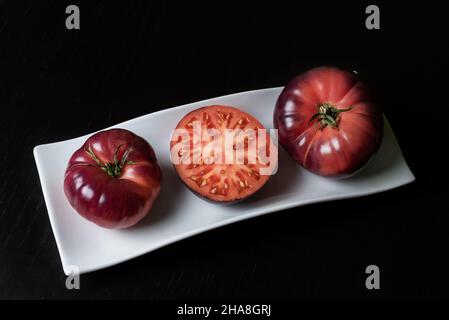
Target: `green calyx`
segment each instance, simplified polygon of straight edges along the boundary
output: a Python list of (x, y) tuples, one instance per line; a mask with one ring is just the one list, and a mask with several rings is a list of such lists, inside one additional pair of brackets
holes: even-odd
[(316, 120), (315, 126), (318, 122), (320, 124), (320, 128), (321, 132), (325, 127), (330, 126), (330, 127), (338, 129), (339, 115), (343, 112), (350, 111), (352, 108), (352, 106), (345, 109), (338, 109), (329, 103), (325, 103), (317, 105), (318, 112), (310, 118), (310, 122)]
[(113, 162), (106, 162), (104, 163), (100, 161), (93, 151), (90, 145), (88, 149), (84, 148), (85, 151), (96, 163), (99, 166), (110, 176), (114, 178), (119, 177), (125, 165), (134, 164), (133, 160), (132, 162), (127, 160), (130, 152), (130, 148), (126, 150), (120, 160), (118, 160), (118, 153), (123, 144), (117, 147), (114, 152), (114, 157)]

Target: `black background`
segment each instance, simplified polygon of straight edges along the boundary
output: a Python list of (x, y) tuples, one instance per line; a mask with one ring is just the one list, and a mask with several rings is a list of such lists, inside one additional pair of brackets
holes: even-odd
[[(206, 3), (163, 1), (0, 1), (0, 298), (71, 298), (217, 299), (336, 298), (447, 298), (449, 290), (449, 223), (447, 205), (447, 143), (443, 139), (448, 121), (447, 82), (447, 35), (444, 11), (438, 5), (405, 3), (394, 6), (378, 2), (381, 14), (381, 30), (366, 30), (365, 23), (367, 2), (337, 3), (320, 1), (288, 3), (274, 2), (235, 3), (210, 1)], [(336, 65), (358, 71), (376, 91), (383, 110), (395, 131), (406, 159), (417, 179), (414, 183), (388, 192), (362, 198), (305, 206), (231, 225), (196, 236), (119, 265), (81, 276), (81, 290), (65, 290), (65, 279), (49, 221), (32, 153), (33, 146), (80, 136), (153, 111), (230, 93), (284, 85), (296, 74), (319, 65)], [(65, 9), (68, 4), (78, 4), (81, 12), (81, 30), (65, 29)], [(381, 272), (381, 290), (365, 289), (365, 267), (371, 264), (379, 265)]]

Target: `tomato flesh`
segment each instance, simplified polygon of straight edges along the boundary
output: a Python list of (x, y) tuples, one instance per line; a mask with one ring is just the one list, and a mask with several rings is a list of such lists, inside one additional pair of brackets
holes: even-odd
[[(210, 200), (218, 202), (231, 202), (247, 198), (259, 190), (269, 179), (269, 174), (261, 174), (261, 167), (267, 168), (274, 163), (250, 162), (247, 153), (250, 142), (246, 138), (242, 149), (237, 149), (235, 143), (232, 147), (235, 152), (235, 157), (241, 156), (242, 161), (229, 163), (222, 160), (230, 153), (230, 149), (223, 149), (221, 156), (221, 162), (216, 161), (218, 156), (214, 151), (213, 146), (215, 142), (224, 147), (223, 138), (226, 130), (238, 130), (244, 131), (251, 128), (256, 133), (254, 140), (258, 139), (259, 129), (265, 129), (261, 123), (251, 115), (233, 107), (217, 105), (213, 105), (194, 110), (185, 116), (178, 124), (176, 129), (183, 129), (188, 132), (190, 141), (194, 140), (194, 126), (196, 122), (206, 136), (207, 129), (217, 130), (220, 138), (214, 139), (201, 139), (201, 150), (195, 151), (194, 147), (188, 150), (191, 160), (196, 155), (200, 161), (196, 162), (174, 164), (175, 168), (182, 181), (195, 193)], [(266, 132), (264, 145), (257, 146), (259, 152), (266, 152), (267, 157), (272, 152), (274, 147), (271, 142), (270, 136)], [(171, 149), (173, 153), (173, 146), (181, 140), (173, 134), (171, 142)], [(182, 156), (181, 151), (177, 154)], [(189, 145), (192, 147), (193, 141)]]

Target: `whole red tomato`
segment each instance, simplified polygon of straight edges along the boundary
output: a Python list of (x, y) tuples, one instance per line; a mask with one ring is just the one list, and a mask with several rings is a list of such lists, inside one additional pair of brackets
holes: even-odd
[(319, 67), (311, 70), (293, 79), (283, 90), (277, 101), (274, 113), (274, 127), (278, 129), (279, 141), (291, 156), (300, 164), (312, 172), (325, 176), (347, 176), (353, 174), (366, 164), (379, 147), (383, 132), (383, 118), (381, 112), (377, 109), (365, 84), (361, 82), (357, 74), (333, 67)]
[(97, 133), (87, 139), (83, 146), (74, 153), (70, 159), (65, 173), (64, 188), (65, 193), (72, 207), (83, 217), (103, 227), (116, 229), (127, 228), (135, 224), (148, 214), (159, 192), (162, 178), (161, 171), (152, 147), (142, 138), (127, 130), (121, 129), (112, 129)]

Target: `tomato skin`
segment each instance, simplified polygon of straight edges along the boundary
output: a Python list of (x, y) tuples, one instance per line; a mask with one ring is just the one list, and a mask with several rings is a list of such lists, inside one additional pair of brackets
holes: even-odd
[[(162, 175), (153, 149), (144, 139), (127, 130), (121, 129), (112, 129), (97, 133), (87, 139), (83, 146), (74, 153), (70, 159), (66, 170), (64, 184), (64, 192), (71, 205), (80, 215), (102, 227), (114, 229), (121, 229), (130, 227), (135, 224), (148, 214), (155, 200), (159, 193), (162, 180)], [(129, 150), (128, 155), (119, 175), (112, 176), (103, 168), (103, 163), (113, 163), (115, 150), (117, 150), (116, 159), (123, 159), (125, 152)], [(90, 147), (99, 162), (97, 162), (88, 151)]]
[[(362, 168), (379, 148), (383, 133), (383, 116), (376, 106), (368, 89), (357, 74), (333, 67), (319, 67), (311, 70), (293, 79), (284, 89), (278, 99), (275, 107), (273, 119), (275, 128), (278, 129), (279, 142), (298, 163), (312, 172), (323, 176), (336, 177), (344, 177), (352, 175)], [(318, 105), (329, 104), (340, 110), (349, 108), (351, 109), (338, 114), (338, 127), (327, 126), (320, 130), (320, 122), (311, 119), (318, 111)]]

